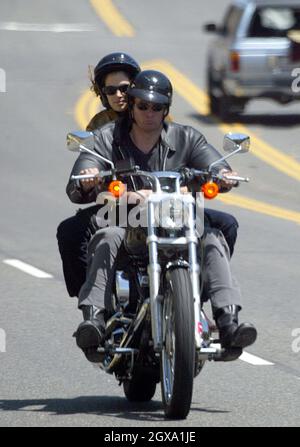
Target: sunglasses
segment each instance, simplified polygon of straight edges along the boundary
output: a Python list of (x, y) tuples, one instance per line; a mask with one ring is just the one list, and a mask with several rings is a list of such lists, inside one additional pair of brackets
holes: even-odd
[(102, 92), (106, 95), (112, 96), (113, 95), (114, 95), (119, 91), (123, 94), (127, 92), (129, 85), (130, 84), (122, 84), (124, 85), (114, 86), (105, 86), (102, 88)]
[(165, 105), (156, 103), (152, 104), (141, 102), (137, 103), (135, 103), (136, 107), (141, 111), (148, 111), (149, 109), (153, 111), (154, 112), (158, 112), (162, 111), (165, 107)]

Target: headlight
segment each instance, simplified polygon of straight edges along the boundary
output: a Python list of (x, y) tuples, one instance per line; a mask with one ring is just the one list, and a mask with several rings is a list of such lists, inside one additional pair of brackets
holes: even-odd
[(167, 229), (173, 230), (177, 230), (182, 228), (187, 225), (188, 219), (188, 207), (184, 202), (179, 199), (168, 198), (161, 201), (155, 208), (155, 225)]

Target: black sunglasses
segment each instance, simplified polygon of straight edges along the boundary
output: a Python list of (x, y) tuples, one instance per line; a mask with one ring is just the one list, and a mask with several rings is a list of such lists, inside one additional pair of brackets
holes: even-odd
[(107, 95), (111, 96), (116, 94), (119, 90), (122, 94), (127, 92), (129, 85), (130, 84), (122, 84), (124, 85), (114, 86), (105, 86), (102, 88), (102, 92), (106, 95)]
[(162, 111), (165, 107), (165, 105), (157, 103), (150, 104), (145, 102), (138, 102), (140, 103), (135, 103), (136, 107), (140, 110), (143, 111), (147, 111), (150, 109), (154, 112), (158, 112)]

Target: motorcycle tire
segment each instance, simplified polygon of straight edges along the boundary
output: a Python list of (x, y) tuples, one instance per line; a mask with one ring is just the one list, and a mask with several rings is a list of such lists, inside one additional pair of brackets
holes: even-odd
[(137, 377), (133, 376), (132, 380), (125, 380), (123, 383), (123, 387), (125, 395), (128, 401), (133, 402), (147, 402), (151, 400), (155, 393), (156, 389), (156, 381), (151, 379), (149, 376), (144, 377), (143, 375), (138, 375)]
[(166, 288), (163, 305), (163, 347), (161, 355), (161, 387), (164, 410), (166, 417), (174, 419), (184, 419), (188, 414), (190, 409), (192, 398), (195, 363), (194, 308), (194, 302), (190, 277), (187, 269), (178, 267), (167, 272), (166, 277)]

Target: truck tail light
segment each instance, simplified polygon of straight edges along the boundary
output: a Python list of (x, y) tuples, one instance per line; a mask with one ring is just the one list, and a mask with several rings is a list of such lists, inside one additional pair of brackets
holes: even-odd
[(240, 69), (240, 56), (238, 52), (234, 51), (233, 50), (230, 54), (230, 67), (231, 71), (236, 72), (238, 72)]

